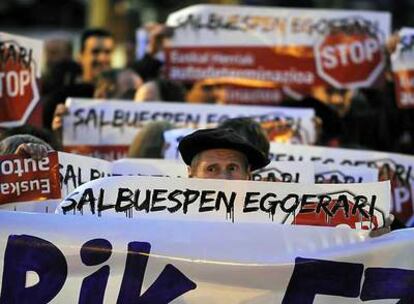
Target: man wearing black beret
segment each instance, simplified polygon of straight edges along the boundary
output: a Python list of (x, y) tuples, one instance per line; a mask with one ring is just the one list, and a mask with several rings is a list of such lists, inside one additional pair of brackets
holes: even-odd
[(264, 167), (270, 162), (264, 153), (252, 145), (239, 135), (233, 129), (219, 128), (214, 129), (204, 129), (196, 131), (185, 137), (181, 140), (178, 148), (184, 161), (188, 166), (188, 176), (198, 178), (224, 179), (233, 180), (246, 180), (250, 179), (251, 171)]

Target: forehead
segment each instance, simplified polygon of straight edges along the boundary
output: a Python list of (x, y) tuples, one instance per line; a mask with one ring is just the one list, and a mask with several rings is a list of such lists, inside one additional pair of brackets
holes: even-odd
[(238, 163), (243, 164), (246, 162), (246, 158), (244, 154), (238, 151), (229, 149), (211, 149), (199, 153), (198, 156), (199, 162), (204, 164), (223, 163)]
[(59, 48), (60, 49), (70, 48), (70, 42), (62, 39), (63, 40), (52, 39), (54, 40), (49, 40), (45, 42), (45, 48), (46, 50), (55, 49)]
[(98, 48), (111, 48), (112, 50), (114, 42), (112, 38), (110, 37), (90, 36), (85, 42), (85, 50), (88, 50)]

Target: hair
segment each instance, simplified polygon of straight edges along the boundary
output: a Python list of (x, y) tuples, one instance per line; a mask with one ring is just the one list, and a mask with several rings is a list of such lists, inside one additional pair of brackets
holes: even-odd
[[(32, 141), (28, 141), (35, 143), (45, 143), (52, 148), (57, 151), (63, 150), (61, 143), (57, 140), (55, 136), (51, 131), (44, 128), (39, 128), (34, 126), (28, 125), (23, 125), (23, 126), (6, 129), (0, 136), (0, 142), (10, 137), (17, 135), (23, 135), (29, 140), (33, 140), (33, 138), (37, 139), (42, 142)], [(25, 142), (20, 142), (23, 143)]]
[(53, 91), (48, 94), (43, 96), (41, 99), (43, 106), (43, 127), (51, 131), (51, 126), (54, 115), (55, 110), (58, 104), (64, 104), (66, 99), (69, 97), (81, 97), (92, 98), (94, 93), (94, 85), (87, 83), (79, 83), (71, 85), (61, 87)]
[(166, 79), (157, 79), (156, 83), (158, 87), (160, 95), (162, 101), (184, 102), (185, 100), (185, 90), (183, 86), (177, 82)]
[(75, 85), (82, 74), (82, 69), (80, 65), (76, 62), (72, 60), (64, 60), (57, 63), (51, 66), (49, 72), (44, 77), (42, 76), (43, 83), (42, 88), (42, 96), (45, 96), (65, 86)]
[(229, 128), (233, 130), (251, 144), (257, 148), (267, 156), (269, 155), (270, 146), (269, 141), (264, 130), (262, 128), (259, 123), (250, 118), (246, 117), (241, 117), (237, 118), (227, 119), (219, 125), (219, 128)]
[(65, 34), (61, 35), (55, 34), (57, 35), (53, 35), (46, 38), (45, 43), (46, 44), (53, 42), (58, 42), (63, 43), (68, 54), (72, 55), (73, 51), (73, 44), (70, 37), (69, 36), (65, 37)]
[(173, 128), (172, 124), (166, 121), (155, 121), (145, 124), (144, 126), (138, 133), (133, 140), (129, 148), (128, 155), (129, 158), (162, 158), (162, 154), (164, 145), (164, 139), (163, 135), (165, 131)]
[(81, 41), (80, 48), (81, 52), (83, 52), (85, 48), (86, 41), (91, 37), (109, 38), (113, 38), (112, 33), (107, 30), (100, 28), (89, 28), (91, 29), (87, 29), (81, 33)]
[(27, 134), (16, 134), (18, 135), (13, 135), (6, 138), (0, 141), (0, 155), (14, 154), (19, 146), (22, 144), (32, 143), (44, 145), (48, 150), (53, 150), (53, 148), (47, 143), (41, 139), (37, 137)]

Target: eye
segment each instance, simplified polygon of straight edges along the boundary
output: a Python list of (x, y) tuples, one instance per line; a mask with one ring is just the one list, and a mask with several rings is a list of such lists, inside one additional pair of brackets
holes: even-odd
[(212, 173), (216, 172), (216, 167), (214, 166), (208, 166), (206, 169), (206, 171)]
[(239, 166), (235, 164), (232, 164), (228, 166), (228, 170), (231, 172), (234, 172), (239, 170)]

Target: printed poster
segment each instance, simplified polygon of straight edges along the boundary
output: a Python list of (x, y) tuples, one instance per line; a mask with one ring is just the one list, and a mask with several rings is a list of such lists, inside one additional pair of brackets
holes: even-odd
[(391, 180), (391, 185), (392, 213), (401, 221), (410, 227), (414, 225), (414, 216), (413, 212), (414, 208), (413, 189), (414, 181), (413, 172), (414, 157), (409, 155), (374, 151), (320, 147), (318, 146), (312, 146), (294, 145), (271, 143), (270, 154), (273, 161), (309, 161), (321, 164), (337, 164), (347, 166), (360, 168), (362, 171), (366, 168), (373, 168), (378, 170), (378, 180)]
[(27, 158), (17, 155), (10, 155), (0, 156), (0, 206), (13, 202), (36, 201), (43, 201), (51, 199), (57, 199), (61, 198), (59, 178), (59, 168), (57, 152), (50, 152), (48, 156), (40, 160), (35, 160), (31, 158)]
[(198, 104), (150, 102), (142, 103), (136, 103), (73, 98), (67, 100), (68, 115), (64, 117), (63, 132), (63, 144), (66, 152), (81, 154), (87, 155), (108, 160), (115, 160), (121, 158), (125, 158), (129, 147), (134, 138), (146, 124), (156, 121), (166, 121), (174, 125), (174, 128), (183, 128), (192, 129), (214, 127), (226, 119), (240, 117), (250, 117), (259, 122), (266, 122), (278, 125), (283, 123), (284, 131), (280, 136), (285, 136), (285, 132), (291, 132), (290, 137), (297, 143), (311, 144), (315, 142), (316, 138), (314, 122), (314, 109), (276, 107), (227, 105)]
[(414, 48), (413, 50), (414, 42), (414, 28), (402, 28), (398, 33), (398, 42), (396, 48), (390, 57), (394, 79), (396, 99), (398, 107), (403, 108), (414, 108)]
[[(391, 31), (391, 13), (385, 12), (346, 10), (302, 9), (269, 7), (222, 5), (203, 5), (189, 6), (169, 15), (166, 24), (174, 28), (174, 36), (170, 38), (165, 58), (167, 78), (179, 81), (193, 82), (197, 85), (206, 81), (216, 80), (218, 89), (228, 86), (226, 93), (228, 102), (246, 103), (277, 104), (287, 96), (309, 94), (313, 88), (330, 86), (342, 89), (353, 89), (363, 87), (371, 87), (384, 71), (385, 61), (383, 46)], [(258, 99), (253, 99), (255, 82), (264, 82)], [(250, 83), (250, 91), (242, 84), (237, 87), (237, 82)], [(273, 88), (269, 88), (266, 82), (273, 84)], [(231, 95), (238, 96), (231, 100)]]
[(30, 115), (35, 108), (39, 100), (40, 92), (39, 94), (42, 61), (43, 43), (42, 41), (21, 36), (0, 32), (0, 123), (0, 127), (13, 127), (20, 126), (26, 123)]

